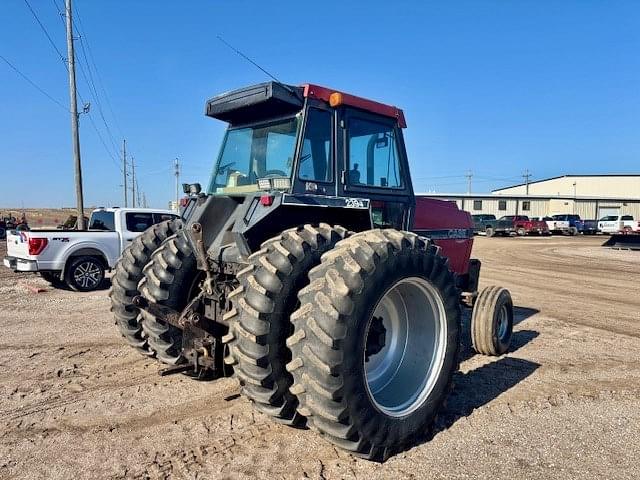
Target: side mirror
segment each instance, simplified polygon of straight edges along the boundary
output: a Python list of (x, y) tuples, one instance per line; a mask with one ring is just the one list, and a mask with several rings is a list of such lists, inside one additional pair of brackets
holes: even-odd
[(189, 184), (187, 183), (183, 183), (182, 185), (183, 191), (185, 194), (192, 195), (198, 195), (201, 191), (202, 189), (200, 183)]

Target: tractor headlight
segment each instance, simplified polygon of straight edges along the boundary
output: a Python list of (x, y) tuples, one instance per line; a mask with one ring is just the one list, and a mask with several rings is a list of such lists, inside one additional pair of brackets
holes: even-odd
[(281, 178), (273, 178), (272, 181), (272, 188), (278, 190), (287, 190), (291, 187), (291, 182), (289, 178), (283, 177), (279, 177)]
[(258, 182), (258, 188), (261, 190), (266, 191), (270, 191), (271, 189), (271, 179), (269, 178), (259, 178), (257, 184)]

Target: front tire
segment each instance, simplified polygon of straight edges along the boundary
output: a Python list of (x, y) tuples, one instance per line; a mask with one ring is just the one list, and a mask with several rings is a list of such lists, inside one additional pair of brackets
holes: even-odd
[(295, 377), (291, 391), (300, 399), (299, 413), (308, 417), (310, 424), (336, 445), (369, 459), (384, 460), (392, 453), (406, 448), (426, 436), (450, 388), (452, 377), (458, 366), (460, 312), (459, 293), (447, 261), (431, 241), (411, 233), (389, 229), (362, 232), (338, 243), (334, 249), (323, 256), (321, 264), (310, 272), (311, 283), (299, 293), (301, 306), (291, 317), (295, 329), (288, 342), (294, 357), (287, 367)]
[(96, 290), (101, 286), (105, 275), (105, 268), (102, 261), (96, 257), (90, 256), (79, 256), (71, 259), (65, 270), (65, 282), (68, 287), (75, 291), (82, 292), (86, 292)]
[(293, 328), (289, 317), (297, 307), (299, 291), (309, 283), (308, 274), (310, 269), (320, 263), (321, 255), (332, 248), (348, 234), (344, 228), (321, 224), (317, 226), (307, 225), (290, 229), (262, 244), (260, 250), (248, 257), (249, 265), (237, 274), (240, 285), (228, 298), (234, 305), (227, 317), (230, 325), (230, 333), (222, 340), (230, 346), (226, 362), (235, 365), (234, 370), (240, 381), (243, 394), (253, 402), (257, 409), (283, 423), (291, 425), (300, 425), (304, 419), (297, 413), (298, 399), (288, 390), (293, 382), (292, 376), (286, 369), (286, 365), (291, 359), (291, 352), (285, 343)]
[(497, 356), (504, 354), (509, 349), (513, 328), (513, 303), (509, 291), (505, 288), (494, 286), (484, 288), (478, 296), (474, 305), (471, 322), (471, 335), (473, 348), (478, 354)]

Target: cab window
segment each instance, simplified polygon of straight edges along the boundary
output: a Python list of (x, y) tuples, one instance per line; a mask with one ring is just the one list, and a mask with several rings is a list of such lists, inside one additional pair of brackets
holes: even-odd
[(179, 217), (176, 215), (165, 213), (153, 213), (154, 223), (159, 223), (167, 220), (171, 220)]
[(91, 214), (91, 218), (89, 224), (89, 230), (115, 231), (114, 213), (105, 211), (96, 211)]
[(387, 188), (403, 188), (397, 144), (394, 128), (390, 125), (352, 117), (348, 122), (348, 183), (353, 186), (367, 186)]
[(319, 182), (331, 182), (333, 175), (332, 167), (333, 163), (332, 158), (331, 138), (332, 126), (332, 116), (331, 112), (314, 108), (308, 109), (306, 125), (300, 157), (299, 176), (300, 180)]
[(135, 213), (131, 212), (126, 214), (126, 226), (128, 231), (133, 232), (143, 232), (154, 224), (153, 219), (153, 213)]

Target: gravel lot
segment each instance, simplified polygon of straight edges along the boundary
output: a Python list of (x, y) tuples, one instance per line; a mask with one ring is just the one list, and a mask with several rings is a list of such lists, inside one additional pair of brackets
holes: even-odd
[[(431, 440), (394, 457), (382, 465), (357, 459), (340, 451), (311, 431), (294, 429), (277, 424), (253, 410), (232, 378), (204, 384), (179, 375), (159, 377), (157, 361), (140, 356), (121, 341), (112, 320), (106, 291), (83, 294), (51, 289), (39, 276), (15, 274), (0, 266), (0, 449), (0, 478), (326, 478), (451, 478), (638, 479), (640, 443), (640, 252), (612, 251), (600, 248), (603, 237), (567, 238), (481, 238), (477, 238), (473, 253), (483, 261), (482, 285), (497, 284), (510, 288), (518, 311), (512, 350), (500, 358), (475, 357), (466, 346), (455, 390)], [(20, 282), (47, 287), (45, 293), (30, 293)], [(5, 251), (5, 243), (0, 243), (0, 257)]]

